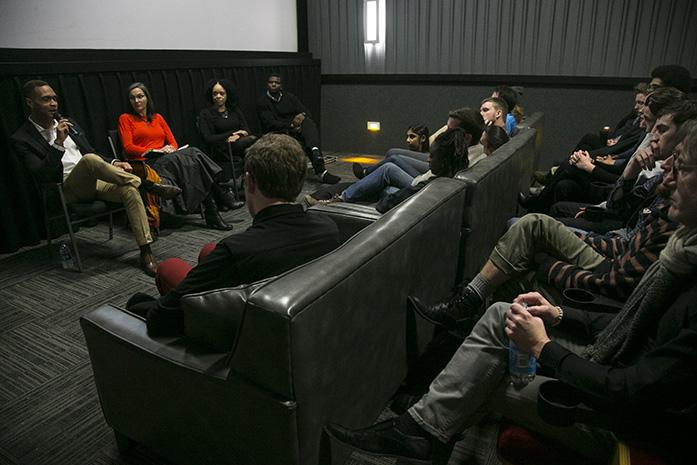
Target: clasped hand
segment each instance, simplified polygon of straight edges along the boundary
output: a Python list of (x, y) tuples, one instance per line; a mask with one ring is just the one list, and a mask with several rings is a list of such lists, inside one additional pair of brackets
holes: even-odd
[(569, 158), (569, 164), (573, 165), (582, 170), (589, 172), (593, 170), (594, 166), (594, 163), (588, 151), (579, 150), (574, 152)]
[(505, 333), (516, 345), (521, 352), (531, 354), (538, 358), (545, 344), (550, 341), (545, 328), (545, 323), (550, 324), (554, 323), (559, 314), (559, 310), (551, 304), (537, 292), (518, 295), (506, 313), (505, 326)]
[(295, 115), (291, 123), (291, 128), (296, 130), (299, 129), (303, 122), (306, 116), (302, 113), (298, 113), (300, 114)]

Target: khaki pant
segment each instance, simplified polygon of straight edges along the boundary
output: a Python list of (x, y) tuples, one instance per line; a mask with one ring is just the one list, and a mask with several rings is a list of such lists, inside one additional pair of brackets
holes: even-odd
[(495, 295), (496, 299), (510, 300), (520, 294), (534, 289), (539, 291), (555, 304), (561, 303), (561, 293), (551, 284), (537, 280), (535, 276), (535, 254), (542, 252), (564, 262), (577, 266), (586, 270), (593, 270), (604, 262), (605, 258), (592, 247), (580, 239), (563, 224), (553, 218), (543, 214), (531, 213), (520, 218), (499, 240), (489, 258), (498, 269), (513, 279), (505, 283)]
[(108, 163), (96, 154), (85, 154), (76, 165), (64, 181), (63, 186), (66, 202), (70, 203), (91, 201), (95, 199), (123, 204), (126, 210), (131, 227), (138, 245), (142, 246), (151, 243), (152, 239), (143, 202), (138, 188), (141, 182), (140, 178)]

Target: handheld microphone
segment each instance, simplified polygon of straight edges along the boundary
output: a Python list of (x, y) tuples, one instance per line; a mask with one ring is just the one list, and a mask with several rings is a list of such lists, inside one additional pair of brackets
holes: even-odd
[[(68, 129), (69, 134), (73, 136), (77, 136), (79, 134), (78, 133), (75, 128), (71, 125), (70, 126), (69, 124)], [(57, 111), (55, 112), (54, 113), (54, 117), (58, 122), (62, 119), (69, 119), (65, 117), (64, 117)]]

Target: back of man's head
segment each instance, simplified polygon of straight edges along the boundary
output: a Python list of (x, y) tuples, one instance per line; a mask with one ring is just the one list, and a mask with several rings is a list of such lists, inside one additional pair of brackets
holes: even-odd
[(684, 67), (680, 65), (663, 65), (657, 67), (652, 70), (651, 75), (652, 79), (661, 79), (661, 86), (666, 87), (674, 87), (688, 94), (692, 86), (690, 72)]
[(304, 151), (296, 140), (286, 135), (278, 134), (267, 134), (261, 138), (249, 148), (245, 156), (245, 171), (253, 177), (260, 192), (269, 199), (278, 199), (290, 202), (295, 201), (302, 188), (307, 168)]
[(42, 80), (30, 80), (25, 82), (22, 88), (23, 97), (28, 98), (33, 98), (35, 89), (39, 87), (48, 86), (49, 84)]
[(659, 115), (664, 108), (673, 103), (684, 99), (685, 95), (683, 92), (673, 87), (661, 87), (648, 94), (645, 105), (647, 106), (654, 115)]
[(467, 107), (464, 107), (450, 112), (449, 116), (458, 120), (459, 124), (456, 126), (461, 128), (471, 135), (470, 145), (474, 145), (478, 143), (481, 137), (481, 135), (484, 129), (484, 121), (478, 110)]

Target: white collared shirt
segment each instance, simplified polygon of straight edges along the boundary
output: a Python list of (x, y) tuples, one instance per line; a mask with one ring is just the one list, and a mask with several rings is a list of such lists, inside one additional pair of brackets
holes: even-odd
[(50, 128), (45, 128), (34, 122), (29, 116), (29, 121), (34, 125), (37, 130), (47, 142), (48, 144), (64, 153), (61, 159), (63, 167), (63, 179), (65, 180), (72, 170), (82, 157), (80, 150), (68, 134), (62, 146), (55, 144), (57, 133), (56, 129), (58, 124), (58, 122), (54, 119)]

